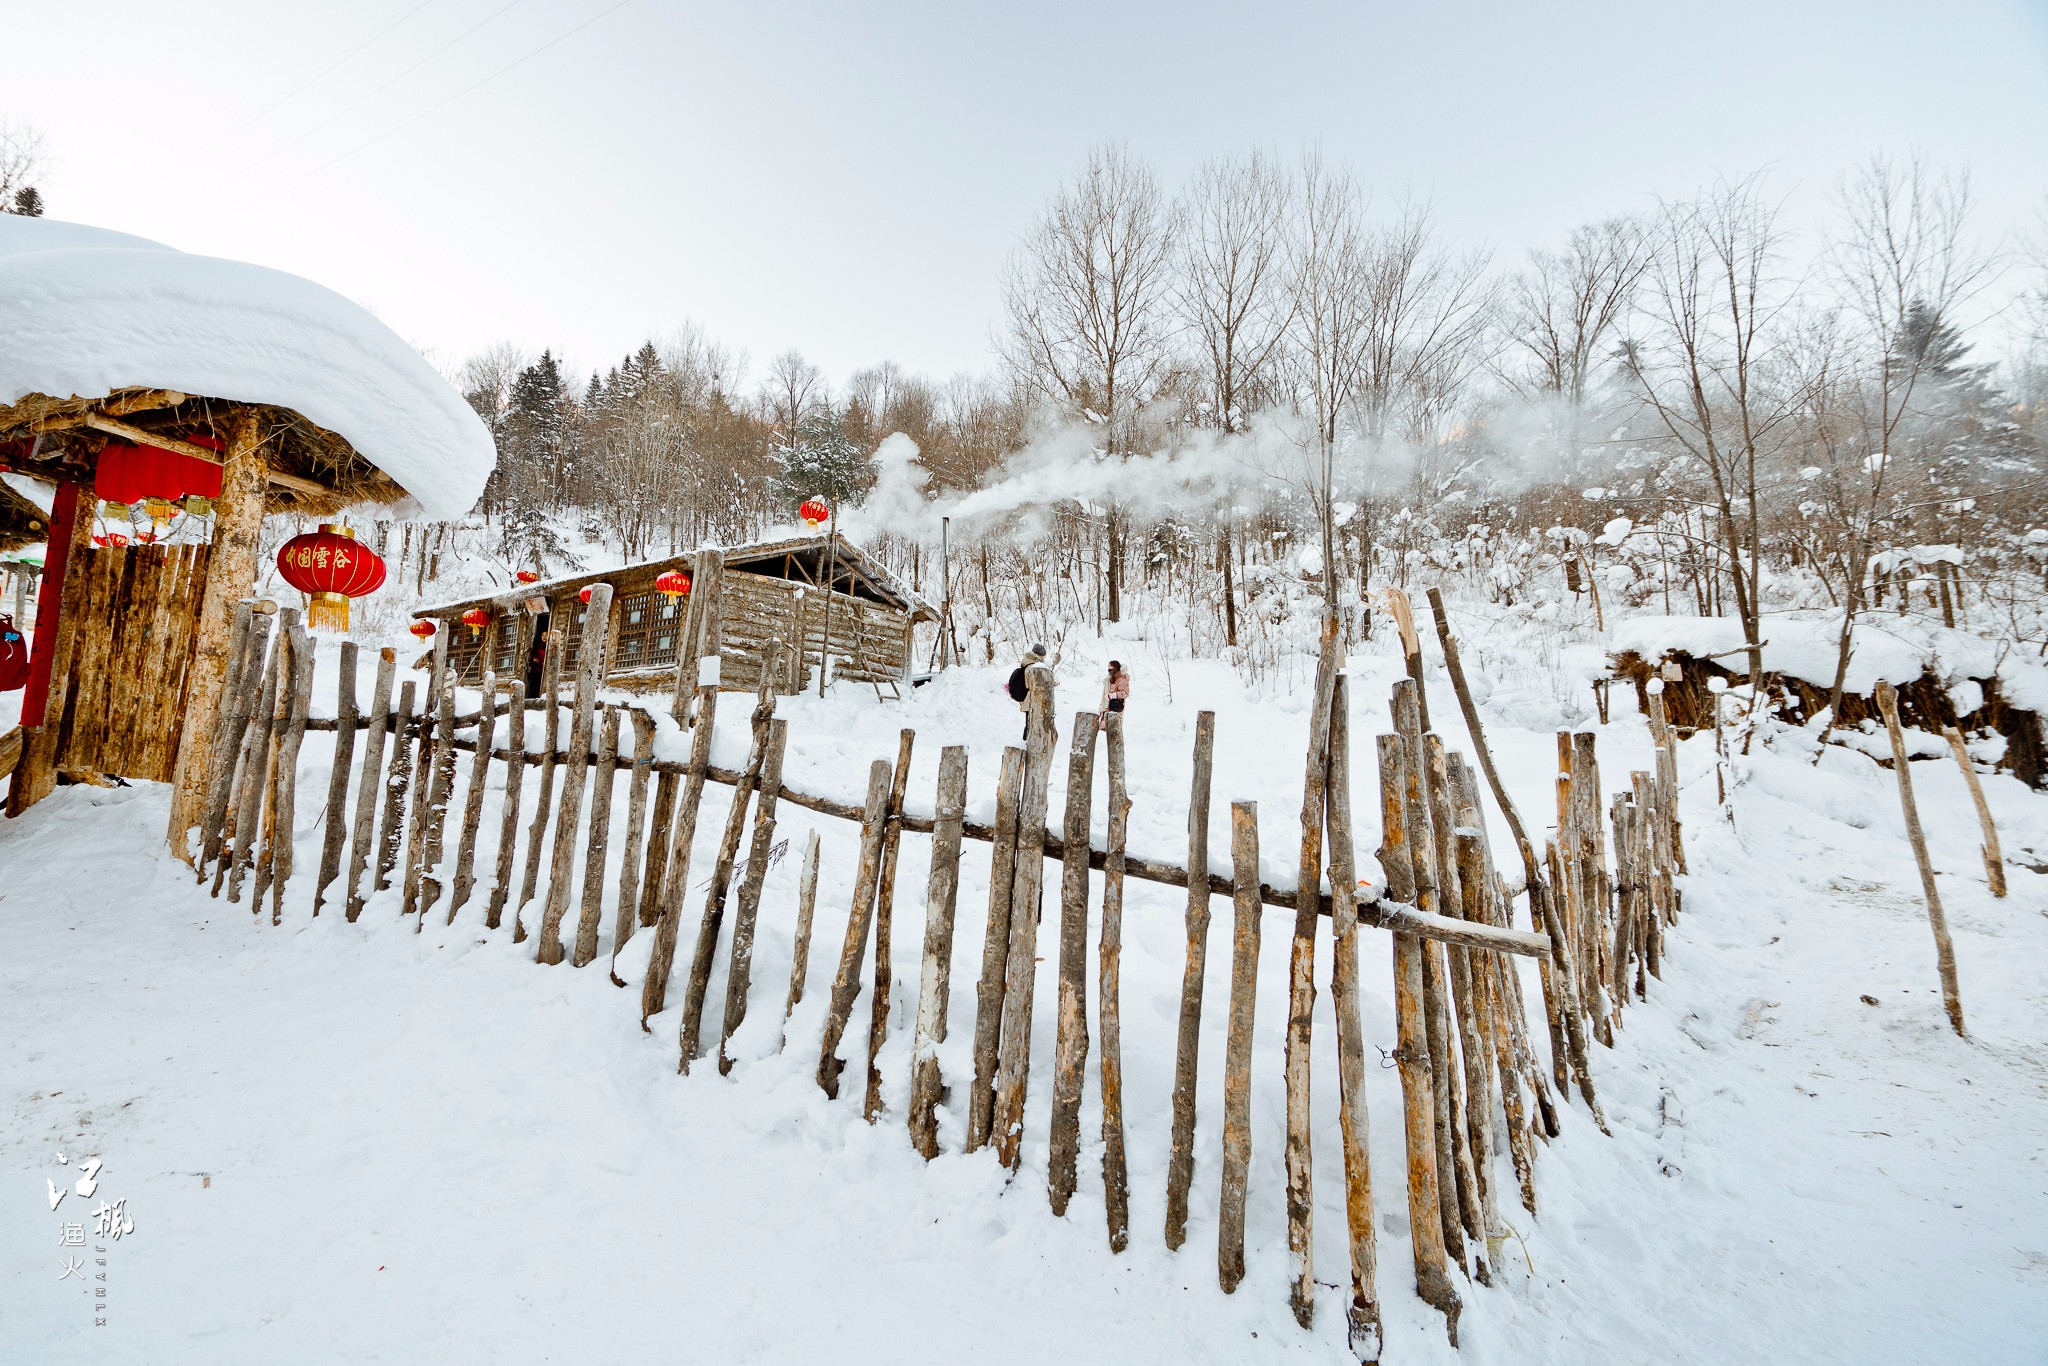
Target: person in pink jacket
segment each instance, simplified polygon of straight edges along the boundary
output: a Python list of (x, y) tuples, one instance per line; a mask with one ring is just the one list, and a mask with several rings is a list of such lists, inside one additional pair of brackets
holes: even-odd
[(1109, 663), (1103, 703), (1109, 713), (1122, 713), (1130, 694), (1130, 678), (1119, 661), (1113, 660)]

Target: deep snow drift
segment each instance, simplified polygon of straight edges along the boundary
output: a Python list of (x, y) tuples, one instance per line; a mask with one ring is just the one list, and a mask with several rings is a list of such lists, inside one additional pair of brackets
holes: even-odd
[[(1083, 1144), (1080, 1190), (1066, 1220), (1049, 1216), (1044, 1189), (1056, 934), (1044, 926), (1023, 1172), (959, 1153), (987, 870), (987, 847), (969, 845), (959, 904), (940, 1160), (922, 1163), (903, 1131), (926, 861), (924, 838), (906, 837), (898, 883), (886, 1114), (871, 1128), (852, 1093), (827, 1103), (812, 1082), (821, 1014), (844, 925), (854, 832), (784, 805), (781, 834), (824, 831), (824, 872), (806, 996), (777, 1052), (791, 952), (796, 856), (770, 872), (736, 1071), (675, 1075), (675, 1003), (642, 1035), (635, 992), (615, 989), (599, 966), (545, 968), (481, 921), (482, 891), (452, 927), (399, 921), (394, 892), (374, 897), (357, 925), (309, 913), (323, 788), (300, 782), (298, 866), (280, 928), (202, 893), (161, 849), (164, 791), (67, 788), (0, 832), (0, 1025), (14, 1044), (1, 1063), (0, 1342), (20, 1361), (1154, 1361), (1343, 1360), (1343, 1245), (1329, 992), (1316, 1002), (1318, 1324), (1304, 1333), (1287, 1312), (1281, 1066), (1285, 915), (1269, 916), (1260, 969), (1246, 1283), (1231, 1297), (1215, 1287), (1216, 1191), (1228, 907), (1212, 930), (1194, 1206), (1184, 1249), (1161, 1248), (1168, 1101), (1183, 938), (1178, 892), (1133, 882), (1125, 922), (1123, 1022), (1133, 1215), (1130, 1251), (1106, 1249), (1097, 1144)], [(1537, 1164), (1540, 1218), (1505, 1200), (1511, 1241), (1494, 1288), (1466, 1287), (1462, 1353), (1411, 1289), (1395, 1072), (1369, 1071), (1387, 1362), (1865, 1362), (1913, 1353), (1973, 1363), (2039, 1361), (2048, 1342), (2048, 1015), (2048, 801), (2005, 777), (1986, 778), (2012, 866), (2010, 899), (1985, 891), (1974, 817), (1952, 761), (1913, 765), (1954, 932), (1972, 1040), (1949, 1034), (1891, 775), (1860, 755), (1787, 737), (1733, 769), (1733, 826), (1715, 813), (1711, 738), (1680, 746), (1691, 878), (1662, 979), (1594, 1063), (1615, 1137), (1602, 1138), (1575, 1103)], [(1149, 664), (1131, 647), (1138, 692), (1128, 719), (1135, 852), (1180, 855), (1194, 711), (1217, 709), (1218, 863), (1230, 800), (1258, 799), (1268, 866), (1285, 876), (1298, 806), (1306, 704), (1274, 685), (1256, 699), (1216, 663)], [(970, 747), (971, 805), (983, 809), (1018, 723), (995, 670), (959, 670), (891, 705), (850, 686), (826, 700), (790, 699), (789, 785), (851, 798), (906, 724), (919, 732), (911, 805), (928, 810), (942, 744)], [(1539, 827), (1552, 809), (1553, 726), (1581, 723), (1588, 699), (1530, 683), (1511, 663), (1526, 643), (1474, 618), (1468, 628), (1498, 752), (1526, 818)], [(137, 1230), (108, 1253), (108, 1326), (93, 1327), (91, 1286), (68, 1278), (45, 1183), (77, 1175), (58, 1154), (102, 1156), (105, 1190), (126, 1198)], [(1399, 662), (1379, 643), (1351, 661), (1360, 850), (1378, 842), (1369, 754)], [(1363, 932), (1367, 1041), (1394, 1046), (1385, 935)], [(1641, 717), (1619, 711), (1598, 738), (1609, 789), (1650, 755)], [(1104, 642), (1069, 643), (1058, 713), (1093, 706)], [(680, 959), (687, 955), (727, 789), (707, 796)], [(744, 703), (720, 714), (719, 761), (743, 749)], [(857, 1078), (869, 1008), (864, 994), (842, 1053)], [(1465, 744), (1447, 689), (1432, 676), (1437, 724)], [(634, 982), (652, 937), (641, 933), (619, 967)], [(332, 706), (332, 643), (325, 646), (316, 705)], [(303, 749), (306, 774), (325, 772), (324, 736)], [(1092, 1053), (1083, 1138), (1099, 1123)]]

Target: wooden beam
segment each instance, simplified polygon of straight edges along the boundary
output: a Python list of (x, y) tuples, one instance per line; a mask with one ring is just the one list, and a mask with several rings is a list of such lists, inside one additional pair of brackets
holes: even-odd
[[(96, 412), (87, 412), (82, 419), (83, 425), (137, 444), (150, 446), (180, 454), (218, 466), (225, 463), (221, 454), (179, 438), (143, 429)], [(334, 489), (316, 481), (266, 467), (266, 477), (270, 483), (298, 492), (325, 497), (337, 493)]]

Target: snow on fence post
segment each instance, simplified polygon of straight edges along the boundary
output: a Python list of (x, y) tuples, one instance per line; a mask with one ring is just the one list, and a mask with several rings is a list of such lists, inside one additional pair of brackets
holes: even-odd
[[(1402, 1088), (1409, 1220), (1418, 1295), (1446, 1316), (1448, 1334), (1454, 1347), (1461, 1303), (1448, 1271), (1441, 1216), (1431, 1063), (1424, 1020), (1420, 939), (1397, 930), (1392, 937), (1397, 1033), (1396, 1061)], [(1378, 736), (1383, 838), (1381, 861), (1388, 885), (1387, 896), (1396, 902), (1413, 903), (1416, 893), (1413, 858), (1409, 846), (1411, 809), (1406, 798), (1408, 783), (1405, 743), (1399, 733)]]
[(792, 965), (784, 1016), (784, 1027), (801, 1000), (805, 989), (818, 879), (820, 840), (818, 832), (813, 829), (808, 832), (803, 865), (799, 880), (798, 913), (794, 932)]
[(412, 679), (400, 685), (398, 705), (391, 717), (393, 738), (382, 782), (383, 797), (381, 817), (378, 828), (376, 865), (371, 887), (372, 892), (389, 888), (391, 873), (396, 864), (403, 835), (402, 823), (411, 772), (409, 753), (417, 687)]
[(935, 1112), (943, 1086), (937, 1050), (946, 1037), (953, 943), (968, 770), (967, 750), (962, 746), (947, 746), (942, 750), (934, 813), (934, 829), (927, 895), (917, 1019), (913, 1047), (908, 1126), (913, 1146), (929, 1161), (939, 1153)]
[(357, 715), (357, 679), (359, 647), (355, 641), (344, 641), (340, 648), (336, 708), (336, 731), (325, 808), (322, 853), (316, 877), (312, 914), (318, 917), (328, 887), (339, 874), (346, 833), (347, 786), (352, 764)]
[[(1444, 956), (1448, 973), (1446, 1049), (1457, 1054), (1452, 1080), (1463, 1085), (1453, 1097), (1452, 1114), (1462, 1121), (1457, 1128), (1459, 1172), (1469, 1189), (1460, 1191), (1466, 1232), (1480, 1244), (1474, 1253), (1474, 1274), (1482, 1283), (1491, 1284), (1489, 1253), (1501, 1228), (1492, 1195), (1490, 1175), (1491, 1104), (1468, 949), (1454, 942), (1433, 948)], [(1441, 736), (1432, 731), (1424, 736), (1424, 754), (1442, 914), (1464, 919), (1464, 892), (1457, 857), (1457, 828), (1450, 788), (1447, 755)]]
[(870, 935), (892, 773), (890, 762), (877, 759), (871, 766), (867, 798), (861, 825), (861, 844), (848, 922), (823, 1031), (816, 1078), (828, 1098), (837, 1098), (843, 1062), (836, 1054), (860, 989), (861, 968)]
[(1226, 1041), (1218, 1260), (1219, 1283), (1224, 1293), (1234, 1293), (1245, 1272), (1244, 1223), (1251, 1144), (1250, 1125), (1250, 1073), (1262, 907), (1259, 890), (1259, 844), (1256, 802), (1234, 802), (1231, 807), (1234, 896), (1233, 958)]
[(886, 1040), (893, 995), (893, 968), (891, 958), (894, 889), (901, 838), (902, 818), (914, 741), (914, 731), (906, 727), (899, 732), (899, 750), (892, 777), (879, 870), (873, 933), (875, 970), (867, 1046), (867, 1065), (862, 1116), (872, 1123), (881, 1110), (881, 1076), (878, 1064), (879, 1051)]
[(1208, 848), (1215, 720), (1215, 712), (1205, 710), (1197, 713), (1188, 826), (1186, 949), (1178, 1024), (1164, 1243), (1172, 1251), (1184, 1242), (1193, 1164), (1193, 1149), (1196, 1124), (1197, 1068), (1210, 913), (1209, 861)]
[[(253, 612), (254, 603), (244, 600), (236, 608), (219, 730), (210, 743), (203, 809), (200, 814), (201, 836), (195, 867), (199, 881), (204, 881), (208, 865), (219, 857), (230, 795), (234, 789), (236, 765), (257, 690), (254, 685), (264, 659), (271, 623), (270, 616)], [(190, 848), (188, 843), (175, 846), (178, 853)]]
[(395, 651), (387, 647), (380, 652), (369, 717), (365, 729), (365, 743), (345, 879), (345, 917), (351, 924), (357, 920), (363, 904), (362, 881), (371, 856), (387, 728), (391, 717), (391, 702), (396, 669)]
[(1010, 934), (1010, 900), (1014, 883), (1018, 813), (1025, 760), (1024, 749), (1006, 746), (1000, 769), (992, 847), (988, 906), (981, 972), (977, 985), (977, 1003), (973, 1051), (973, 1077), (968, 1099), (967, 1151), (974, 1152), (990, 1140)]
[(1113, 1253), (1126, 1250), (1129, 1234), (1129, 1199), (1122, 1096), (1122, 1067), (1120, 1017), (1120, 958), (1126, 848), (1130, 802), (1127, 791), (1122, 713), (1110, 712), (1104, 717), (1108, 813), (1103, 905), (1099, 945), (1098, 990), (1104, 1191), (1109, 1243)]
[(1946, 726), (1942, 733), (1957, 761), (1971, 795), (1985, 840), (1980, 848), (1986, 870), (1988, 884), (1994, 898), (2005, 898), (2008, 892), (1998, 833), (1978, 776), (1962, 736), (1955, 726)]
[(1019, 798), (1018, 845), (1010, 902), (1009, 951), (1005, 968), (1004, 1000), (991, 1131), (1001, 1164), (1015, 1170), (1019, 1164), (1028, 1080), (1039, 911), (1041, 898), (1050, 767), (1055, 736), (1052, 675), (1049, 666), (1028, 667), (1026, 757)]
[(1909, 770), (1909, 760), (1898, 716), (1895, 688), (1883, 680), (1876, 687), (1876, 699), (1888, 731), (1904, 821), (1919, 870), (1930, 927), (1935, 940), (1938, 968), (1946, 1011), (1953, 1030), (1960, 1037), (1967, 1037), (1953, 948), (1936, 882), (1936, 878), (1919, 817)]
[(1086, 954), (1088, 935), (1089, 860), (1094, 751), (1100, 723), (1097, 713), (1076, 712), (1067, 767), (1058, 959), (1053, 1090), (1049, 1139), (1048, 1194), (1053, 1213), (1063, 1217), (1075, 1188), (1079, 1138), (1079, 1114), (1089, 1042), (1086, 1013)]
[(751, 967), (761, 895), (768, 865), (772, 856), (777, 825), (776, 812), (782, 784), (782, 766), (787, 740), (788, 721), (776, 717), (768, 722), (767, 748), (761, 775), (752, 836), (737, 905), (730, 955), (718, 1059), (721, 1076), (731, 1072), (732, 1062), (725, 1049), (746, 1015), (751, 978)]
[(660, 911), (654, 930), (655, 938), (643, 990), (641, 1021), (644, 1031), (650, 1018), (665, 1008), (666, 993), (679, 933), (682, 902), (687, 891), (692, 848), (709, 764), (718, 695), (716, 682), (698, 685), (697, 719), (679, 818), (669, 844), (667, 867), (661, 882)]
[(498, 842), (495, 854), (493, 883), (486, 909), (485, 928), (498, 929), (512, 884), (516, 858), (518, 829), (525, 765), (525, 726), (527, 706), (527, 688), (522, 677), (511, 684), (507, 717), (507, 764)]
[(596, 693), (604, 678), (605, 644), (604, 623), (608, 621), (612, 595), (611, 585), (601, 582), (592, 586), (578, 655), (569, 746), (565, 762), (566, 772), (556, 817), (548, 888), (543, 910), (537, 961), (549, 964), (559, 963), (564, 956), (559, 933), (573, 890), (577, 836), (587, 784), (593, 781), (609, 781), (612, 773), (590, 774)]
[(617, 772), (617, 753), (621, 717), (617, 707), (606, 707), (593, 767), (589, 825), (585, 853), (580, 914), (571, 962), (573, 967), (584, 967), (594, 959), (601, 925), (601, 912), (611, 820), (611, 807)]
[(487, 668), (482, 677), (482, 701), (478, 717), (476, 745), (466, 788), (447, 923), (452, 924), (456, 914), (472, 896), (475, 882), (475, 854), (494, 740), (497, 711), (497, 690), (495, 673)]

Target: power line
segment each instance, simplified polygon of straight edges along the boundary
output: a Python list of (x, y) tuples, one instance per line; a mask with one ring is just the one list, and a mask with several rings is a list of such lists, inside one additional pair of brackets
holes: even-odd
[(509, 2), (347, 106), (249, 164), (249, 168), (262, 165), (359, 107), (443, 53), (524, 0), (509, 0)]
[(281, 187), (276, 193), (282, 193), (396, 134), (548, 50), (623, 7), (631, 0), (618, 0), (613, 5), (443, 100), (393, 128), (341, 154)]
[(419, 0), (401, 12), (321, 70), (251, 114), (241, 122), (235, 125), (201, 151), (201, 157), (216, 149), (260, 118), (319, 81), (401, 23), (433, 2), (433, 0)]

